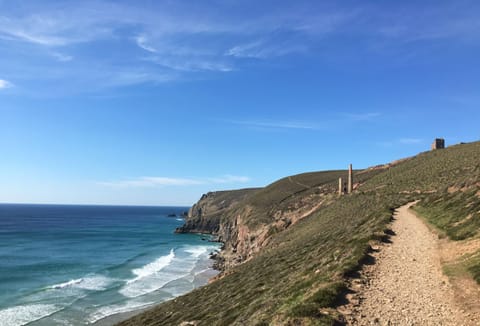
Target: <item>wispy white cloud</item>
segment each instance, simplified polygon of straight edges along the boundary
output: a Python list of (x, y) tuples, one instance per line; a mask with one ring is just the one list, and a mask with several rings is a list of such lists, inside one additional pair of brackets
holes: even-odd
[(252, 178), (245, 176), (226, 175), (224, 176), (215, 178), (211, 178), (207, 179), (210, 183), (218, 184), (233, 183), (246, 183), (252, 180), (250, 179)]
[(396, 144), (392, 141), (379, 141), (374, 143), (376, 144), (374, 145), (381, 147), (389, 148), (394, 146)]
[(308, 51), (307, 46), (302, 44), (298, 44), (294, 42), (272, 42), (256, 41), (249, 43), (243, 44), (232, 47), (225, 52), (225, 55), (237, 58), (249, 58), (264, 59), (274, 57), (278, 57), (287, 55), (295, 53), (303, 53)]
[(0, 79), (0, 90), (3, 89), (5, 89), (13, 87), (13, 84), (10, 82), (6, 80)]
[(55, 58), (59, 61), (62, 62), (68, 62), (73, 60), (73, 56), (57, 52), (53, 52), (52, 55)]
[(115, 181), (106, 181), (96, 182), (98, 185), (116, 188), (153, 188), (157, 187), (184, 186), (209, 185), (210, 184), (237, 184), (250, 182), (251, 178), (245, 176), (225, 175), (224, 176), (209, 178), (183, 178), (161, 177), (156, 177), (148, 176)]
[(381, 114), (377, 112), (366, 112), (362, 113), (347, 113), (341, 114), (348, 119), (355, 121), (371, 121), (381, 116)]
[[(326, 51), (340, 42), (326, 42), (326, 38), (341, 36), (360, 36), (355, 44), (363, 42), (364, 47), (373, 47), (370, 40), (388, 43), (392, 47), (399, 46), (409, 38), (420, 40), (446, 38), (467, 35), (478, 38), (479, 24), (475, 10), (470, 14), (460, 7), (451, 18), (447, 9), (454, 6), (438, 5), (427, 18), (410, 7), (412, 15), (386, 10), (381, 4), (365, 6), (343, 5), (326, 2), (322, 4), (306, 1), (294, 6), (279, 4), (272, 8), (268, 6), (256, 6), (249, 16), (232, 14), (232, 6), (241, 9), (244, 3), (230, 2), (214, 7), (207, 3), (198, 4), (189, 2), (162, 1), (144, 2), (140, 5), (99, 0), (57, 2), (51, 1), (26, 3), (21, 6), (8, 6), (0, 1), (0, 42), (8, 48), (12, 57), (16, 58), (15, 47), (22, 54), (21, 71), (32, 79), (48, 78), (58, 72), (59, 67), (45, 67), (44, 71), (39, 71), (38, 58), (49, 52), (60, 62), (75, 61), (61, 67), (71, 66), (77, 69), (70, 74), (65, 74), (64, 81), (75, 82), (83, 79), (90, 81), (89, 76), (97, 74), (95, 69), (114, 76), (119, 66), (137, 67), (142, 65), (153, 70), (142, 77), (128, 79), (142, 83), (152, 76), (151, 82), (156, 83), (159, 75), (167, 74), (162, 69), (173, 71), (185, 78), (204, 72), (228, 72), (244, 68), (242, 59), (254, 58), (264, 62), (282, 56), (303, 54), (317, 51), (321, 45)], [(152, 57), (146, 59), (132, 49), (141, 48)], [(352, 119), (371, 120), (371, 116)], [(169, 81), (177, 78), (164, 78)], [(30, 85), (42, 85), (38, 82)]]
[(235, 46), (227, 50), (225, 54), (228, 56), (238, 57), (257, 58), (265, 58), (267, 54), (261, 47), (263, 42), (257, 41), (245, 44)]
[(135, 38), (137, 45), (141, 48), (149, 52), (156, 53), (157, 51), (156, 49), (149, 45), (146, 36), (142, 35), (141, 35)]
[(198, 56), (192, 56), (187, 59), (185, 58), (173, 56), (153, 56), (143, 59), (146, 61), (148, 61), (160, 66), (170, 69), (183, 72), (213, 71), (222, 72), (229, 72), (234, 70), (232, 66), (227, 63), (219, 61), (213, 61), (213, 59), (208, 57)]
[(175, 73), (159, 72), (155, 71), (151, 71), (140, 69), (133, 69), (127, 70), (123, 69), (125, 70), (108, 72), (107, 74), (101, 74), (96, 77), (97, 81), (101, 87), (122, 87), (126, 86), (142, 84), (147, 83), (163, 83), (172, 81), (177, 79), (178, 77)]
[(423, 139), (417, 138), (402, 138), (397, 141), (401, 144), (407, 144), (405, 145), (414, 144), (418, 144), (423, 142)]
[(25, 42), (43, 46), (55, 47), (62, 46), (75, 42), (78, 39), (72, 35), (69, 39), (65, 32), (69, 23), (59, 17), (56, 17), (48, 14), (38, 13), (37, 14), (25, 13), (25, 16), (12, 18), (4, 16), (0, 16), (0, 39)]
[(182, 178), (158, 177), (139, 177), (139, 178), (117, 181), (102, 182), (98, 182), (98, 184), (106, 186), (126, 188), (137, 187), (150, 187), (173, 186), (189, 186), (203, 184), (203, 182), (194, 179)]
[(53, 46), (59, 46), (67, 44), (69, 40), (57, 36), (39, 35), (18, 29), (3, 26), (3, 29), (0, 25), (0, 38), (6, 40), (18, 40), (32, 43), (40, 45)]
[(391, 147), (403, 145), (417, 145), (425, 143), (424, 139), (418, 138), (414, 138), (404, 137), (406, 138), (402, 138), (394, 140), (390, 140), (380, 141), (376, 142), (376, 145), (382, 147)]
[(296, 129), (311, 130), (320, 129), (319, 125), (312, 124), (304, 122), (292, 121), (264, 121), (242, 120), (228, 120), (227, 122), (238, 125), (241, 125), (249, 127), (267, 129)]

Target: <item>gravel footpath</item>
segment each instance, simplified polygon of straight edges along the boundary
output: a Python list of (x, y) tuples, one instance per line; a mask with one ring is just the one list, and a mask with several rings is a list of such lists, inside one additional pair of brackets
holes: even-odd
[(360, 278), (351, 280), (351, 286), (354, 293), (348, 295), (349, 303), (338, 310), (344, 314), (348, 325), (479, 325), (478, 321), (472, 321), (463, 314), (461, 308), (455, 305), (453, 289), (448, 280), (442, 273), (438, 249), (438, 237), (431, 232), (423, 222), (407, 209), (413, 204), (408, 204), (396, 210), (391, 230), (395, 233), (391, 238), (392, 243), (376, 248), (372, 248), (376, 251), (372, 254), (376, 263), (363, 266)]

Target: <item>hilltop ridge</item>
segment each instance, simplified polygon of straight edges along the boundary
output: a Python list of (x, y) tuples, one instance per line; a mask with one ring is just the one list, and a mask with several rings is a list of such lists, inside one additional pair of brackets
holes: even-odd
[[(337, 196), (338, 176), (346, 176), (346, 170), (307, 173), (284, 178), (264, 188), (236, 193), (241, 195), (222, 208), (222, 212), (208, 222), (208, 214), (202, 214), (201, 223), (197, 223), (199, 215), (190, 215), (182, 232), (189, 231), (187, 225), (195, 226), (192, 231), (212, 232), (225, 244), (222, 278), (210, 284), (125, 321), (120, 325), (177, 325), (183, 322), (190, 322), (194, 325), (332, 325), (346, 320), (336, 307), (344, 300), (348, 285), (347, 279), (356, 273), (365, 261), (372, 247), (388, 238), (388, 229), (394, 209), (414, 200), (419, 200), (415, 209), (440, 231), (452, 239), (478, 239), (480, 227), (480, 141), (422, 153), (408, 159), (379, 167), (354, 172), (356, 189), (352, 195)], [(459, 270), (480, 281), (480, 251), (475, 251), (450, 263)], [(201, 208), (208, 196), (196, 203)]]

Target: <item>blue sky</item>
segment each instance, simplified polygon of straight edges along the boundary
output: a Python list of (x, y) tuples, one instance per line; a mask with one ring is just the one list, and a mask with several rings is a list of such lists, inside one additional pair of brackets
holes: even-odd
[(309, 171), (344, 168), (351, 162), (357, 169), (387, 162), (427, 150), (434, 137), (445, 137), (447, 144), (479, 140), (480, 102), (480, 3), (476, 1), (186, 1), (43, 1), (0, 0), (0, 202), (162, 205), (191, 205), (206, 191), (265, 185), (283, 176)]

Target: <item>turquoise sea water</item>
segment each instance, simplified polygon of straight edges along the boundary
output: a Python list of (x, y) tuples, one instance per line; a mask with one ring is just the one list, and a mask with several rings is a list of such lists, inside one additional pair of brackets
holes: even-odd
[(174, 229), (183, 224), (183, 218), (167, 216), (173, 213), (179, 216), (187, 207), (145, 207), (97, 206), (30, 205), (0, 204), (0, 325), (88, 325), (111, 315), (141, 309), (185, 293), (206, 282), (208, 276), (212, 276), (209, 254), (219, 248), (219, 244), (206, 241), (204, 236), (188, 234), (173, 234)]

